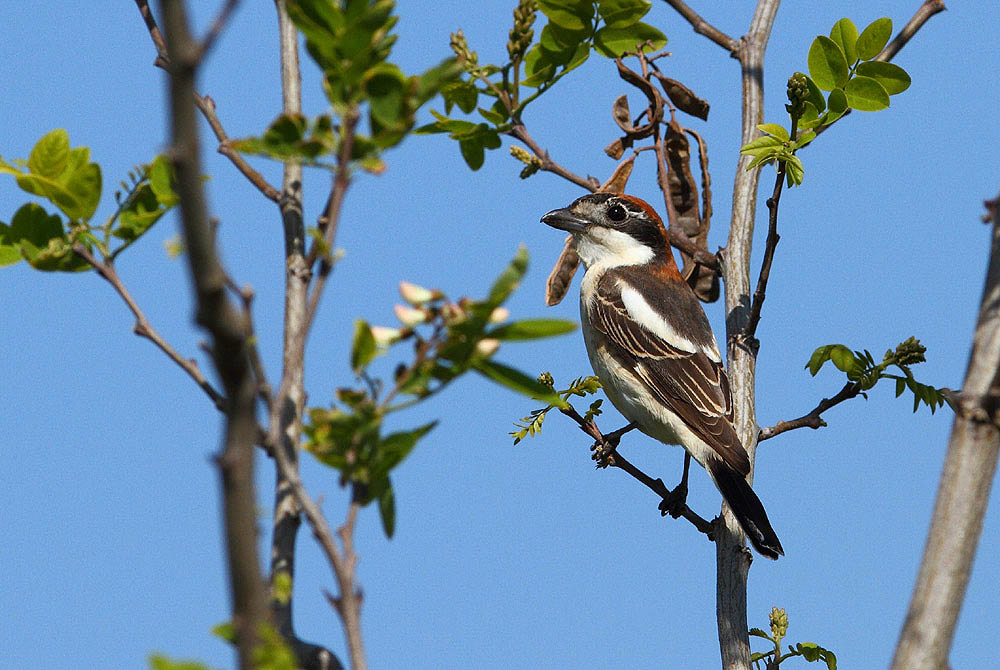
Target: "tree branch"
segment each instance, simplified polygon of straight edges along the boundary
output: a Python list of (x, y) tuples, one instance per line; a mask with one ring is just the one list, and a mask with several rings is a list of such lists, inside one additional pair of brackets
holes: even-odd
[(892, 670), (928, 670), (948, 667), (948, 657), (982, 528), (1000, 450), (1000, 267), (1000, 202), (999, 198), (987, 204), (992, 219), (992, 239), (984, 289), (968, 368), (950, 438), (927, 541), (912, 598), (891, 666)]
[(809, 413), (799, 418), (787, 421), (780, 421), (772, 427), (761, 429), (758, 435), (758, 442), (766, 440), (791, 430), (805, 427), (816, 429), (828, 425), (821, 417), (822, 413), (840, 403), (858, 396), (862, 392), (859, 384), (849, 381), (836, 395), (829, 399), (825, 398)]
[(756, 289), (755, 289), (747, 322), (741, 335), (746, 343), (756, 350), (757, 344), (755, 334), (760, 319), (762, 306), (766, 296), (766, 288), (776, 247), (780, 239), (777, 229), (777, 221), (778, 209), (786, 172), (786, 166), (785, 162), (779, 162), (774, 189), (771, 196), (767, 201), (767, 206), (769, 210), (769, 224), (764, 255)]
[[(758, 428), (755, 413), (755, 355), (738, 341), (749, 316), (750, 263), (759, 174), (759, 170), (746, 171), (750, 156), (739, 156), (736, 168), (730, 231), (723, 264), (725, 295), (728, 371), (733, 396), (736, 431), (747, 452), (751, 467), (748, 479), (752, 482)], [(751, 556), (744, 546), (744, 535), (729, 507), (724, 501), (715, 536), (717, 555), (717, 614), (722, 667), (728, 670), (749, 670), (751, 666), (748, 635), (746, 585)], [(746, 35), (739, 41), (738, 56), (741, 67), (742, 107), (741, 146), (752, 140), (763, 115), (763, 69), (764, 55), (778, 7), (778, 0), (759, 0)]]
[(740, 43), (713, 26), (702, 18), (698, 13), (681, 0), (663, 0), (672, 7), (686, 20), (690, 23), (695, 32), (705, 36), (728, 51), (733, 58), (739, 58)]
[(595, 177), (582, 177), (573, 173), (551, 159), (548, 152), (539, 145), (531, 136), (523, 124), (515, 123), (506, 134), (520, 141), (528, 147), (541, 162), (541, 170), (551, 172), (591, 192), (596, 191), (600, 184)]
[(913, 16), (894, 38), (875, 59), (887, 62), (892, 60), (898, 53), (932, 16), (945, 10), (946, 6), (942, 0), (925, 0)]
[[(660, 478), (654, 479), (629, 462), (616, 450), (619, 439), (625, 433), (635, 428), (635, 424), (630, 424), (624, 428), (607, 435), (602, 434), (593, 420), (587, 421), (571, 406), (559, 410), (575, 421), (580, 429), (595, 440), (595, 446), (601, 450), (594, 456), (603, 464), (621, 469), (658, 495), (665, 502), (671, 502), (671, 492)], [(683, 517), (694, 525), (696, 529), (708, 536), (709, 540), (714, 539), (713, 530), (715, 525), (694, 512), (685, 504), (680, 509), (678, 516)]]
[[(215, 103), (210, 97), (199, 95), (196, 91), (192, 91), (196, 104), (208, 122), (219, 143), (217, 151), (228, 158), (239, 171), (266, 197), (277, 203), (281, 194), (257, 171), (231, 146), (229, 138), (215, 112)], [(148, 0), (135, 0), (157, 52), (154, 65), (163, 69), (169, 71), (170, 58), (163, 37), (148, 5)], [(203, 42), (201, 46), (195, 47), (195, 62), (200, 61), (205, 49)], [(228, 13), (224, 8), (217, 20), (228, 18)], [(228, 4), (237, 4), (229, 0)], [(220, 23), (218, 31), (223, 27)]]
[(73, 247), (74, 252), (93, 266), (101, 277), (108, 281), (126, 304), (137, 320), (132, 328), (136, 335), (147, 338), (193, 379), (220, 411), (224, 411), (225, 399), (212, 385), (203, 374), (195, 360), (185, 358), (170, 345), (152, 326), (116, 272), (113, 263), (99, 260), (81, 243), (77, 242)]
[(169, 90), (171, 141), (170, 155), (174, 166), (188, 259), (197, 302), (196, 321), (212, 334), (212, 355), (227, 396), (223, 449), (217, 459), (222, 481), (224, 524), (238, 659), (241, 670), (255, 668), (254, 651), (258, 643), (258, 627), (268, 620), (264, 583), (261, 578), (257, 550), (256, 505), (253, 477), (254, 444), (259, 439), (255, 412), (256, 384), (249, 364), (247, 342), (250, 330), (243, 314), (231, 303), (226, 292), (226, 278), (217, 257), (213, 229), (209, 219), (202, 186), (197, 121), (194, 105), (197, 47), (190, 34), (183, 0), (163, 0), (163, 11), (170, 64)]
[[(298, 447), (306, 395), (304, 389), (304, 361), (308, 288), (311, 276), (305, 257), (305, 230), (302, 205), (302, 165), (288, 161), (284, 166), (282, 188), (279, 203), (285, 242), (285, 306), (282, 375), (279, 393), (270, 408), (268, 444), (282, 452), (291, 470), (298, 474)], [(295, 633), (293, 613), (296, 543), (301, 520), (300, 507), (289, 482), (280, 468), (276, 468), (275, 496), (270, 570), (271, 590), (270, 604), (276, 627), (295, 654), (301, 667), (307, 670), (331, 670), (342, 667), (340, 660), (327, 648), (301, 640)], [(275, 0), (278, 23), (283, 105), (283, 113), (301, 114), (301, 78), (298, 49), (298, 34), (288, 15), (285, 0)]]

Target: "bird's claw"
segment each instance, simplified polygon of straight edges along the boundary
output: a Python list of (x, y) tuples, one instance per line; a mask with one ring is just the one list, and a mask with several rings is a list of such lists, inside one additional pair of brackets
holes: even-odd
[(686, 499), (688, 491), (686, 484), (682, 483), (668, 493), (661, 501), (658, 507), (662, 517), (668, 514), (673, 518), (679, 518), (687, 508), (686, 503)]
[(591, 448), (592, 458), (596, 463), (596, 468), (602, 469), (614, 464), (614, 457), (618, 444), (618, 439), (610, 439), (606, 436), (601, 440), (595, 441)]

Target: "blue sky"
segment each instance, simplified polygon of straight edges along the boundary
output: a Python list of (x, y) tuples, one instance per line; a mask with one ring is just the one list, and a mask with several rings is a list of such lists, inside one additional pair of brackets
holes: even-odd
[[(6, 668), (144, 667), (150, 651), (231, 667), (231, 651), (208, 631), (227, 616), (216, 472), (210, 460), (219, 442), (219, 416), (196, 387), (153, 346), (131, 334), (132, 316), (97, 275), (42, 274), (23, 264), (0, 269), (0, 342), (5, 349), (0, 448), (3, 453), (0, 662)], [(385, 540), (374, 508), (361, 514), (356, 538), (369, 664), (377, 668), (556, 668), (717, 667), (714, 547), (688, 525), (658, 516), (654, 496), (618, 471), (594, 471), (584, 435), (560, 416), (551, 416), (542, 435), (513, 447), (507, 433), (533, 402), (470, 378), (397, 421), (400, 429), (441, 417), (441, 422), (394, 475), (398, 512), (396, 537)], [(834, 341), (880, 353), (913, 334), (928, 347), (928, 362), (914, 369), (919, 379), (939, 386), (960, 387), (984, 275), (989, 230), (977, 221), (1000, 179), (995, 101), (1000, 98), (993, 30), (981, 7), (958, 4), (929, 23), (895, 60), (910, 72), (914, 84), (880, 114), (852, 114), (803, 153), (806, 183), (781, 198), (781, 236), (759, 332), (758, 419), (763, 426), (803, 414), (843, 385), (832, 369), (811, 378), (803, 367), (814, 347)], [(825, 429), (795, 431), (760, 445), (755, 485), (787, 552), (779, 562), (755, 560), (750, 575), (749, 621), (764, 628), (772, 605), (788, 609), (790, 642), (811, 640), (836, 651), (843, 667), (885, 667), (891, 656), (921, 555), (951, 421), (948, 410), (916, 413), (887, 386), (828, 412)], [(542, 288), (563, 236), (537, 223), (540, 215), (581, 195), (579, 188), (545, 173), (522, 182), (505, 143), (476, 174), (468, 172), (454, 143), (439, 135), (410, 138), (389, 156), (382, 177), (361, 176), (349, 193), (336, 243), (347, 254), (334, 273), (307, 350), (309, 403), (325, 405), (336, 387), (351, 383), (346, 343), (354, 317), (391, 326), (399, 279), (441, 288), (451, 295), (480, 295), (522, 242), (532, 254), (532, 267), (510, 306), (514, 316), (578, 318), (575, 299), (546, 309)], [(110, 213), (114, 183), (165, 148), (164, 76), (133, 2), (110, 3), (6, 3), (0, 11), (6, 54), (0, 87), (6, 108), (0, 156), (25, 158), (37, 137), (61, 126), (102, 165), (106, 194), (97, 217)], [(276, 211), (219, 155), (205, 136), (208, 189), (226, 264), (237, 281), (254, 286), (260, 345), (272, 380), (280, 374), (282, 235)], [(280, 111), (274, 11), (271, 2), (245, 2), (207, 62), (200, 84), (232, 137), (255, 134)], [(690, 122), (708, 141), (715, 199), (710, 249), (724, 245), (739, 137), (738, 64), (697, 34), (662, 2), (647, 17), (668, 35), (673, 56), (663, 67), (713, 104), (709, 122)], [(594, 56), (528, 110), (525, 120), (536, 139), (573, 171), (605, 178), (615, 164), (600, 151), (616, 134), (610, 104), (625, 90), (610, 61)], [(409, 72), (420, 72), (448, 55), (448, 33), (461, 27), (484, 63), (502, 58), (513, 3), (401, 2), (395, 61)], [(163, 243), (178, 232), (171, 215), (118, 261), (119, 272), (154, 325), (175, 347), (204, 364), (184, 262), (168, 260)], [(862, 26), (883, 15), (902, 26), (920, 3), (884, 0), (873, 2), (787, 3), (779, 13), (766, 63), (766, 120), (781, 121), (786, 77), (804, 67), (810, 41), (844, 15)], [(993, 501), (950, 660), (955, 668), (979, 665), (994, 629), (1000, 519)], [(343, 634), (321, 591), (333, 587), (330, 573), (306, 530), (300, 537), (295, 621), (301, 636), (344, 652)], [(497, 359), (565, 381), (589, 371), (581, 337), (577, 332), (557, 340), (506, 346)], [(680, 475), (681, 451), (630, 435), (621, 448), (635, 463), (672, 485)], [(345, 497), (334, 473), (305, 458), (304, 479), (334, 524), (344, 517)], [(707, 19), (732, 36), (743, 34), (751, 2), (700, 2)], [(718, 513), (719, 496), (700, 469), (694, 470), (689, 503), (706, 518)], [(328, 176), (313, 170), (305, 181), (307, 219), (313, 222), (327, 195)], [(639, 161), (630, 192), (660, 204), (652, 162)], [(0, 220), (7, 221), (25, 197), (6, 176), (0, 182)], [(314, 67), (305, 65), (305, 109), (312, 115), (325, 110)], [(261, 508), (270, 510), (271, 464), (260, 459)], [(722, 305), (706, 307), (717, 334), (724, 332)], [(199, 1), (197, 21), (205, 27), (216, 3)], [(273, 183), (280, 182), (280, 165), (255, 162)], [(608, 407), (600, 425), (616, 429), (621, 419)], [(755, 274), (766, 230), (761, 224), (756, 238)]]

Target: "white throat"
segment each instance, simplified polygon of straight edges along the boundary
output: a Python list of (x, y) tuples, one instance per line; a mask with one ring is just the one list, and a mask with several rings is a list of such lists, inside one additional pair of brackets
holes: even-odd
[(654, 256), (653, 250), (626, 233), (601, 226), (593, 226), (585, 233), (576, 235), (577, 252), (582, 262), (588, 270), (595, 269), (605, 270), (614, 267), (643, 264), (649, 262)]

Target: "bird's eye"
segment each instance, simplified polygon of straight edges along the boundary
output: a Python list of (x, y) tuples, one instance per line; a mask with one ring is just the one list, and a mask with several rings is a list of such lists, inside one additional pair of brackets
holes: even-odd
[(620, 204), (616, 204), (609, 208), (607, 214), (609, 219), (616, 222), (620, 222), (625, 220), (627, 216), (626, 210)]

